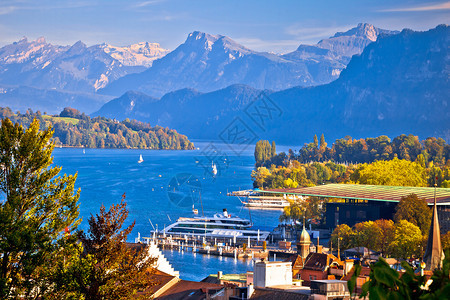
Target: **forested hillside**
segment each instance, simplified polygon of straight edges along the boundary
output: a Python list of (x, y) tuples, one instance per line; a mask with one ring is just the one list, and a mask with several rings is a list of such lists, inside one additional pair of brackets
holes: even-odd
[(150, 149), (162, 149), (185, 150), (194, 149), (194, 145), (188, 139), (185, 135), (180, 134), (175, 130), (158, 126), (153, 127), (149, 124), (134, 120), (127, 119), (121, 122), (115, 120), (102, 117), (91, 118), (75, 109), (69, 108), (65, 108), (60, 115), (52, 115), (42, 114), (38, 111), (34, 112), (29, 109), (23, 114), (19, 112), (14, 113), (8, 108), (0, 108), (0, 119), (8, 118), (15, 122), (20, 123), (27, 127), (35, 117), (40, 121), (42, 127), (52, 126), (54, 132), (53, 139), (56, 145), (75, 147), (100, 148), (127, 148)]

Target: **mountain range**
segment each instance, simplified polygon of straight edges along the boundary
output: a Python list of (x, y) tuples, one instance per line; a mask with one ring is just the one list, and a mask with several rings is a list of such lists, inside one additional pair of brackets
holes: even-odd
[(348, 65), (341, 73), (338, 79), (330, 83), (314, 87), (296, 87), (276, 92), (268, 90), (261, 90), (245, 85), (234, 85), (212, 92), (204, 93), (191, 89), (184, 89), (169, 93), (158, 99), (139, 92), (128, 92), (104, 105), (95, 115), (100, 115), (119, 119), (134, 118), (163, 126), (169, 126), (185, 133), (191, 138), (223, 140), (239, 123), (252, 139), (260, 138), (277, 140), (282, 143), (301, 143), (310, 139), (315, 134), (324, 133), (327, 138), (333, 140), (350, 134), (361, 137), (384, 135), (396, 136), (405, 133), (412, 133), (421, 137), (434, 136), (450, 138), (450, 110), (448, 101), (450, 97), (449, 26), (441, 25), (427, 32), (416, 32), (406, 29), (395, 35), (385, 35), (366, 46), (362, 54), (353, 56)]
[(314, 45), (301, 45), (293, 52), (282, 55), (251, 50), (225, 36), (196, 32), (189, 34), (185, 42), (164, 57), (155, 61), (152, 67), (143, 72), (127, 75), (113, 82), (100, 91), (103, 94), (119, 96), (129, 90), (139, 91), (155, 97), (160, 97), (169, 92), (184, 88), (192, 88), (204, 92), (214, 91), (235, 84), (245, 84), (258, 89), (280, 90), (296, 86), (312, 86), (331, 82), (336, 79), (349, 61), (352, 55), (359, 54), (370, 43), (376, 40), (379, 35), (390, 35), (398, 32), (376, 28), (372, 24), (361, 24), (346, 32), (339, 33)]
[(65, 106), (71, 106), (87, 113), (91, 113), (99, 109), (102, 104), (130, 90), (139, 91), (155, 97), (160, 97), (169, 92), (184, 88), (196, 89), (203, 92), (221, 89), (233, 84), (245, 84), (258, 89), (280, 90), (295, 86), (311, 86), (327, 83), (338, 78), (339, 74), (346, 66), (352, 55), (361, 53), (363, 49), (380, 35), (390, 35), (398, 32), (379, 29), (369, 24), (361, 24), (346, 32), (339, 33), (314, 45), (300, 45), (296, 51), (282, 55), (251, 50), (225, 36), (196, 32), (189, 34), (185, 42), (171, 52), (162, 48), (159, 44), (145, 42), (123, 47), (101, 44), (88, 47), (80, 41), (72, 45), (66, 46), (53, 45), (40, 38), (34, 41), (24, 38), (17, 42), (0, 48), (0, 105), (10, 105), (12, 109), (24, 111), (29, 108), (58, 114)]

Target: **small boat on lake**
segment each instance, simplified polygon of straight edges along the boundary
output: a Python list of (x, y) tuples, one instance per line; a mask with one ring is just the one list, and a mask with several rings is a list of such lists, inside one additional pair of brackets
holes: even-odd
[(140, 155), (140, 157), (138, 161), (138, 163), (142, 163), (144, 161), (142, 155)]
[(215, 166), (214, 162), (212, 162), (212, 172), (214, 176), (217, 175), (218, 171), (217, 170), (216, 164)]

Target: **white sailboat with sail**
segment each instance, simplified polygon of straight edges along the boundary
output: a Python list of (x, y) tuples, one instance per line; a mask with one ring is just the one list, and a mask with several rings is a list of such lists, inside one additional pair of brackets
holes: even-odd
[(142, 163), (144, 161), (142, 155), (140, 155), (140, 157), (138, 161), (138, 163)]

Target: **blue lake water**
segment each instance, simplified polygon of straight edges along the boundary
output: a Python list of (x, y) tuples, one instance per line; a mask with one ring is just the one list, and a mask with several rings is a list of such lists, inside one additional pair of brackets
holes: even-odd
[[(249, 210), (242, 205), (238, 198), (226, 196), (227, 191), (253, 188), (250, 175), (254, 165), (253, 146), (244, 149), (221, 144), (196, 142), (196, 146), (199, 150), (188, 151), (93, 149), (87, 149), (67, 148), (56, 148), (53, 153), (55, 164), (62, 167), (62, 173), (73, 174), (78, 173), (76, 187), (81, 189), (80, 204), (80, 215), (83, 219), (81, 228), (86, 229), (89, 216), (98, 212), (102, 204), (108, 208), (111, 204), (120, 202), (121, 196), (125, 193), (130, 213), (126, 225), (136, 222), (133, 232), (127, 237), (132, 242), (139, 232), (143, 236), (150, 236), (151, 224), (160, 229), (182, 216), (192, 216), (192, 203), (201, 212), (203, 206), (204, 215), (212, 215), (227, 207), (229, 214), (252, 219), (255, 228), (270, 230), (277, 226), (280, 211), (266, 210)], [(230, 259), (213, 257), (205, 258), (201, 255), (194, 257), (192, 253), (172, 253), (168, 258), (184, 279), (199, 280), (211, 273), (215, 273), (220, 270), (226, 273), (245, 272), (248, 268), (248, 262), (237, 261)], [(180, 200), (168, 196), (175, 178), (184, 178), (187, 174), (198, 183), (194, 191), (189, 188), (178, 190), (185, 198)], [(212, 176), (211, 169), (212, 160), (217, 166), (218, 172), (217, 176)], [(139, 154), (141, 153), (145, 162), (138, 164)], [(279, 151), (285, 149), (278, 147)]]

